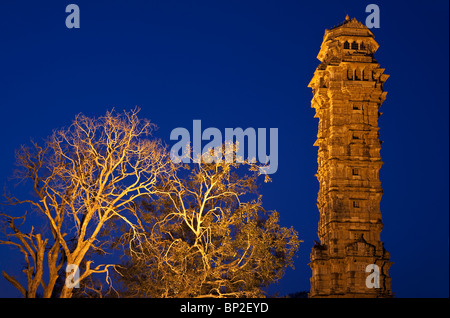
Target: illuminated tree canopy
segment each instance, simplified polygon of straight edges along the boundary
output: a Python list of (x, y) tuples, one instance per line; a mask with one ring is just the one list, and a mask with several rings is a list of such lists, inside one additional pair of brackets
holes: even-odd
[[(295, 230), (281, 227), (278, 222), (279, 214), (275, 211), (265, 211), (262, 205), (261, 196), (257, 195), (257, 182), (260, 168), (247, 160), (243, 163), (202, 163), (177, 167), (170, 180), (164, 180), (160, 192), (165, 194), (153, 199), (150, 195), (141, 207), (141, 219), (145, 220), (146, 240), (139, 252), (130, 253), (131, 259), (120, 272), (128, 295), (154, 297), (263, 297), (263, 287), (280, 279), (288, 266), (293, 266), (293, 257), (299, 246), (298, 236)], [(235, 149), (237, 145), (226, 145)]]
[[(94, 118), (78, 115), (69, 127), (57, 130), (41, 145), (33, 141), (31, 147), (22, 146), (16, 153), (18, 168), (15, 175), (25, 189), (18, 197), (6, 191), (7, 207), (1, 210), (1, 244), (18, 248), (25, 260), (24, 279), (15, 277), (3, 271), (3, 276), (27, 298), (42, 297), (90, 297), (105, 296), (105, 286), (94, 279), (92, 274), (102, 274), (111, 289), (113, 277), (119, 280), (123, 288), (113, 296), (162, 297), (254, 297), (263, 295), (263, 287), (281, 278), (286, 268), (293, 265), (293, 258), (299, 246), (296, 230), (280, 227), (278, 212), (266, 211), (257, 192), (260, 167), (251, 161), (210, 163), (201, 162), (189, 166), (172, 162), (169, 153), (158, 139), (148, 139), (156, 125), (147, 120), (138, 118), (137, 110), (122, 113), (107, 112), (105, 116)], [(103, 254), (117, 252), (118, 246), (126, 261), (121, 264), (111, 263), (96, 265), (95, 253)], [(69, 264), (80, 269), (79, 276), (72, 279), (82, 287), (74, 289), (73, 284), (67, 284)], [(232, 147), (235, 156), (238, 145), (230, 144), (222, 147)]]
[[(27, 186), (31, 188), (31, 192), (27, 198), (18, 198), (6, 193), (7, 202), (14, 207), (18, 205), (25, 211), (29, 208), (38, 215), (26, 223), (25, 215), (16, 216), (2, 213), (4, 239), (0, 243), (17, 247), (23, 254), (26, 264), (24, 271), (27, 279), (27, 287), (21, 285), (17, 279), (3, 272), (3, 276), (17, 288), (26, 297), (36, 297), (37, 289), (42, 286), (44, 297), (58, 296), (64, 298), (72, 296), (73, 289), (64, 284), (59, 292), (55, 290), (55, 284), (61, 274), (64, 265), (71, 264), (84, 267), (84, 272), (80, 274), (79, 282), (94, 273), (107, 273), (112, 264), (104, 264), (91, 268), (93, 261), (85, 257), (90, 250), (103, 251), (109, 242), (98, 240), (105, 224), (112, 220), (119, 220), (124, 223), (137, 235), (139, 228), (135, 212), (135, 200), (145, 194), (151, 194), (155, 189), (158, 178), (170, 170), (170, 161), (159, 141), (146, 139), (151, 133), (155, 126), (147, 120), (142, 120), (137, 117), (138, 110), (121, 113), (107, 112), (105, 116), (98, 118), (90, 118), (79, 114), (68, 128), (57, 130), (46, 140), (43, 146), (33, 142), (31, 147), (22, 146), (16, 153), (18, 169), (15, 176)], [(18, 221), (32, 227), (30, 231), (21, 232)]]

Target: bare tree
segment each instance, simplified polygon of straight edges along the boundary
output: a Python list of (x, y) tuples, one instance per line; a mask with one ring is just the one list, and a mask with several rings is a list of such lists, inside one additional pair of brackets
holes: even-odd
[[(25, 219), (25, 215), (18, 217), (10, 214), (2, 213), (4, 238), (0, 243), (17, 247), (24, 256), (27, 286), (22, 286), (17, 279), (3, 272), (3, 276), (26, 297), (35, 297), (40, 285), (43, 289), (43, 297), (55, 296), (55, 283), (62, 272), (65, 276), (64, 264), (72, 264), (78, 267), (83, 263), (84, 272), (80, 273), (79, 279), (63, 286), (57, 296), (64, 298), (72, 296), (73, 286), (94, 273), (106, 273), (107, 277), (113, 264), (104, 264), (93, 267), (93, 260), (85, 258), (89, 250), (102, 251), (111, 240), (102, 240), (100, 235), (106, 224), (115, 220), (127, 225), (132, 233), (130, 241), (135, 245), (139, 245), (141, 225), (136, 213), (136, 200), (142, 196), (155, 193), (157, 181), (170, 171), (171, 167), (170, 159), (166, 151), (159, 141), (146, 139), (155, 127), (150, 121), (137, 118), (138, 109), (120, 114), (113, 111), (99, 118), (90, 118), (80, 114), (75, 119), (70, 127), (56, 131), (48, 138), (43, 146), (33, 143), (31, 148), (23, 146), (16, 153), (18, 168), (16, 176), (24, 181), (31, 181), (33, 195), (23, 198), (6, 195), (9, 204), (26, 208), (28, 204), (38, 215)], [(33, 221), (47, 226), (38, 231)], [(22, 226), (30, 228), (31, 223), (31, 230), (21, 230)]]
[[(134, 249), (129, 260), (119, 272), (125, 287), (124, 295), (146, 297), (256, 297), (263, 296), (263, 287), (280, 279), (288, 266), (293, 266), (293, 259), (299, 245), (297, 232), (293, 229), (284, 228), (279, 225), (279, 214), (274, 211), (265, 211), (262, 206), (261, 197), (256, 192), (260, 167), (248, 160), (238, 163), (234, 162), (207, 163), (203, 161), (192, 166), (177, 165), (176, 174), (169, 176), (173, 179), (164, 181), (157, 197), (149, 195), (149, 200), (143, 203), (141, 211), (147, 233), (145, 243)], [(229, 144), (225, 147), (232, 147), (235, 157), (237, 152), (236, 146)], [(214, 156), (213, 150), (210, 155)]]

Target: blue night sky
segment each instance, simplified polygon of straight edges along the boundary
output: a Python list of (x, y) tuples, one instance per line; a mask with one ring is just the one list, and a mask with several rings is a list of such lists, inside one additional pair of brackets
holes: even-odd
[[(170, 145), (170, 132), (177, 127), (184, 127), (191, 131), (194, 118), (202, 120), (202, 128), (215, 127), (223, 131), (227, 127), (279, 128), (279, 166), (272, 183), (263, 184), (261, 191), (265, 208), (280, 211), (282, 226), (295, 227), (303, 241), (299, 251), (295, 270), (289, 269), (280, 283), (270, 289), (282, 294), (308, 290), (311, 272), (308, 266), (310, 250), (317, 235), (318, 213), (316, 205), (318, 183), (314, 175), (317, 168), (315, 140), (318, 122), (310, 105), (312, 91), (307, 86), (319, 62), (316, 58), (325, 30), (342, 22), (347, 14), (365, 23), (367, 3), (376, 3), (380, 6), (381, 28), (372, 30), (380, 47), (375, 57), (390, 76), (384, 87), (388, 92), (387, 99), (381, 107), (380, 132), (384, 165), (380, 176), (385, 193), (381, 203), (384, 226), (382, 238), (394, 264), (390, 270), (393, 291), (397, 297), (449, 297), (449, 1), (274, 1), (224, 0), (104, 1), (31, 1), (1, 0), (0, 5), (0, 118), (1, 154), (0, 184), (7, 184), (14, 167), (14, 150), (32, 138), (38, 141), (50, 134), (53, 129), (68, 125), (79, 112), (98, 117), (114, 107), (118, 110), (142, 107), (140, 116), (149, 118), (160, 127), (155, 135)], [(22, 274), (16, 262), (22, 263), (22, 255), (5, 247), (0, 247), (0, 269), (14, 275)], [(78, 3), (81, 13), (80, 29), (69, 29), (65, 27), (66, 5)], [(20, 293), (0, 276), (0, 297), (19, 297)]]

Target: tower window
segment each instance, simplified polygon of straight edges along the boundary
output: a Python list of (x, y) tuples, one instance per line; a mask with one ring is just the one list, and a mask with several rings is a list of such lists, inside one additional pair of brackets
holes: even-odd
[(347, 79), (349, 80), (353, 80), (354, 71), (352, 69), (348, 69), (347, 72)]
[(353, 207), (355, 208), (359, 208), (360, 207), (359, 202), (360, 201), (353, 201)]
[(358, 176), (359, 174), (359, 169), (355, 168), (353, 168), (352, 171), (352, 175), (354, 176)]
[(353, 42), (351, 45), (351, 49), (356, 50), (358, 50), (358, 43), (357, 42)]
[(363, 50), (366, 48), (363, 42), (360, 44), (360, 49)]
[(350, 45), (349, 42), (345, 41), (344, 44), (344, 49), (350, 49)]
[(360, 110), (358, 106), (357, 105), (353, 105), (353, 110)]

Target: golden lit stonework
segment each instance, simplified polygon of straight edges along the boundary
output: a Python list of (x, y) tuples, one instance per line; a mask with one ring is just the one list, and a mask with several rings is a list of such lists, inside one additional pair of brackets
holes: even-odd
[[(388, 272), (391, 265), (389, 253), (384, 249), (380, 236), (383, 227), (380, 209), (380, 202), (383, 192), (379, 176), (379, 171), (383, 163), (380, 156), (381, 143), (379, 139), (378, 117), (382, 114), (378, 111), (387, 94), (382, 88), (388, 77), (374, 58), (378, 45), (372, 32), (360, 22), (347, 16), (344, 22), (330, 30), (326, 30), (320, 51), (317, 57), (321, 62), (308, 86), (313, 90), (312, 106), (316, 111), (315, 117), (319, 118), (319, 125), (316, 146), (318, 146), (318, 171), (316, 175), (320, 185), (317, 203), (320, 214), (318, 229), (319, 242), (312, 248), (310, 266), (312, 270), (310, 297), (392, 297), (391, 282)], [(379, 276), (372, 275), (370, 264), (375, 264), (379, 270)]]

